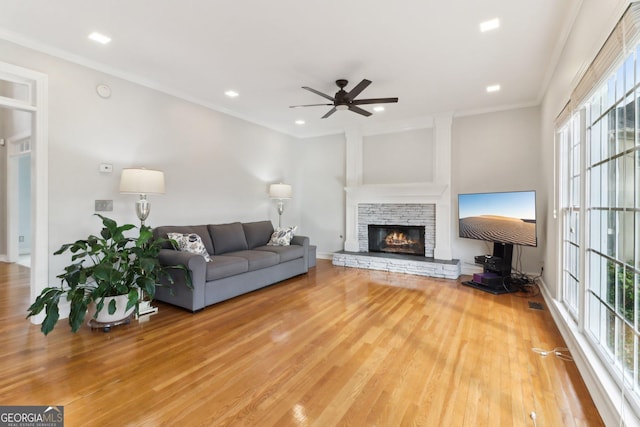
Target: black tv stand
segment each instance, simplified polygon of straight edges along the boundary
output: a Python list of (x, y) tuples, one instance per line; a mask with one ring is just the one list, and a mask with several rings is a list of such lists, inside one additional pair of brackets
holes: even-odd
[(462, 284), (480, 290), (496, 295), (500, 295), (502, 294), (515, 292), (506, 284), (502, 288), (484, 285), (480, 283), (471, 280), (469, 281), (463, 281)]
[(480, 255), (475, 257), (475, 263), (483, 266), (483, 273), (479, 279), (462, 282), (462, 284), (496, 295), (514, 292), (518, 291), (512, 285), (510, 281), (513, 251), (513, 244), (494, 243), (492, 255)]

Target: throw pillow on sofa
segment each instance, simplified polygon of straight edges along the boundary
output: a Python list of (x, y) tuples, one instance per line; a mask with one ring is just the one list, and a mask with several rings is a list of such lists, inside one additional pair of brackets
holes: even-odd
[(266, 245), (273, 246), (289, 246), (292, 239), (297, 226), (292, 226), (290, 227), (278, 227), (273, 233), (270, 240)]
[(201, 238), (198, 234), (192, 233), (168, 233), (168, 238), (177, 241), (179, 251), (188, 252), (201, 255), (204, 257), (206, 262), (212, 261), (203, 243)]

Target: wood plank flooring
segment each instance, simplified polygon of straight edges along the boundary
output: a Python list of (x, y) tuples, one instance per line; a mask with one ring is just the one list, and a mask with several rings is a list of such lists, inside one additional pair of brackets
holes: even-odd
[(455, 281), (331, 266), (329, 261), (321, 260), (308, 274), (208, 308), (195, 314), (157, 302), (160, 311), (145, 322), (114, 328), (109, 334), (86, 327), (76, 334), (70, 332), (65, 318), (47, 338), (24, 318), (29, 302), (28, 269), (14, 264), (0, 264), (0, 405), (64, 405), (66, 426), (534, 426), (529, 413), (537, 412), (537, 426), (599, 426), (604, 425), (573, 362), (534, 353), (532, 347), (551, 349), (565, 345), (545, 306), (543, 311), (529, 309), (528, 301), (544, 302), (540, 296), (493, 295), (469, 288)]

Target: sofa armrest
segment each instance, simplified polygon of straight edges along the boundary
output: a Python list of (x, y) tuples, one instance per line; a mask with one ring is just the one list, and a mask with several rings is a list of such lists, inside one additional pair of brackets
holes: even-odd
[(307, 249), (310, 241), (309, 237), (305, 236), (298, 235), (294, 235), (290, 243), (291, 244), (303, 246)]
[(290, 243), (292, 245), (296, 245), (303, 246), (304, 250), (304, 261), (305, 271), (308, 271), (309, 265), (309, 254), (308, 249), (310, 240), (308, 236), (294, 235)]
[(188, 299), (193, 301), (193, 311), (204, 307), (204, 301), (206, 277), (206, 263), (203, 256), (171, 249), (161, 249), (158, 255), (158, 258), (162, 266), (184, 265), (188, 270), (191, 278), (192, 286), (190, 290), (188, 285), (185, 272), (181, 270), (169, 270), (169, 273), (174, 282), (173, 284), (163, 283), (165, 285), (169, 285), (178, 295), (178, 297), (185, 298), (189, 292)]
[(160, 263), (165, 266), (178, 265), (184, 265), (192, 272), (192, 279), (195, 284), (199, 272), (202, 274), (202, 278), (204, 281), (204, 275), (206, 270), (204, 257), (200, 255), (187, 252), (184, 252), (172, 249), (161, 249), (158, 256)]

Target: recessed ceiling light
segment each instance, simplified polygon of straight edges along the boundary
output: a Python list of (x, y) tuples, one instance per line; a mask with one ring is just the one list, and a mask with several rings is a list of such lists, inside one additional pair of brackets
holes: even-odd
[(496, 84), (497, 85), (491, 85), (486, 87), (486, 91), (490, 93), (492, 92), (496, 92), (500, 91), (501, 88), (500, 85)]
[(382, 106), (376, 106), (372, 109), (376, 112), (381, 112), (385, 110), (386, 109)]
[(93, 32), (87, 37), (90, 39), (96, 42), (103, 44), (108, 44), (111, 40), (111, 38), (97, 32)]
[(500, 22), (498, 18), (493, 18), (495, 19), (488, 20), (481, 23), (480, 24), (480, 30), (481, 32), (485, 32), (493, 30), (499, 28), (500, 24)]
[(229, 90), (225, 92), (225, 95), (231, 98), (234, 98), (239, 96), (239, 93), (236, 92), (232, 90)]
[(300, 125), (304, 125), (305, 123), (305, 121), (303, 120), (299, 120), (301, 119), (297, 120), (296, 119), (295, 124)]

